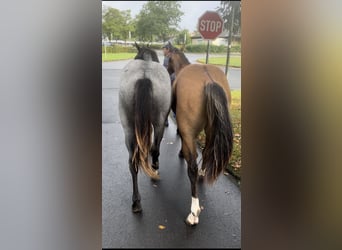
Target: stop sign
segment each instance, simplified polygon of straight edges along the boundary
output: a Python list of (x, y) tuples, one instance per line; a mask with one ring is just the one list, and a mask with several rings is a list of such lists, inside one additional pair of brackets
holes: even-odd
[(216, 12), (212, 11), (206, 11), (198, 20), (198, 30), (201, 35), (204, 39), (211, 39), (211, 40), (215, 39), (222, 33), (223, 29), (223, 20), (220, 15)]

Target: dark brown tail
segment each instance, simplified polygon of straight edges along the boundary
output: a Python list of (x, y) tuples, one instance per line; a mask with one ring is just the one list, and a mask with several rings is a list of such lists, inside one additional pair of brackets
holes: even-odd
[(148, 176), (155, 179), (159, 178), (158, 174), (153, 170), (149, 161), (149, 154), (151, 146), (152, 128), (152, 124), (151, 120), (152, 114), (152, 103), (153, 99), (152, 86), (152, 82), (148, 79), (138, 79), (135, 88), (135, 104), (134, 102), (135, 110), (134, 118), (135, 122), (135, 135), (137, 143), (134, 150), (132, 160), (133, 166), (140, 166)]
[(233, 147), (233, 130), (227, 104), (227, 98), (223, 88), (216, 83), (212, 83), (206, 85), (204, 90), (207, 116), (207, 124), (205, 129), (206, 135), (206, 143), (202, 153), (203, 160), (202, 163), (202, 169), (206, 171), (206, 176), (209, 183), (213, 183), (221, 173), (226, 166), (228, 166)]

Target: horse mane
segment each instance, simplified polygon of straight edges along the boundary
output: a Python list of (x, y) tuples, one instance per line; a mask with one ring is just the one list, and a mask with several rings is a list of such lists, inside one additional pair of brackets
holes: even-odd
[(187, 58), (182, 51), (177, 48), (174, 47), (172, 51), (174, 53), (180, 56), (181, 61), (182, 59), (182, 64), (190, 64), (189, 60)]

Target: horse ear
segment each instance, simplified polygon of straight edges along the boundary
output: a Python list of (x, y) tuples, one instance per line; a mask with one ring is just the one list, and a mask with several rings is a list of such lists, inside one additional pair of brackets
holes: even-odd
[(135, 42), (135, 44), (134, 44), (138, 51), (140, 51), (140, 49), (139, 45)]

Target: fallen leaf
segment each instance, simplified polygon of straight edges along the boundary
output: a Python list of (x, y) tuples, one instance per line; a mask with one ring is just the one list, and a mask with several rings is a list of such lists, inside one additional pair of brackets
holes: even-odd
[(157, 227), (161, 230), (164, 230), (166, 227), (162, 225), (160, 225)]

